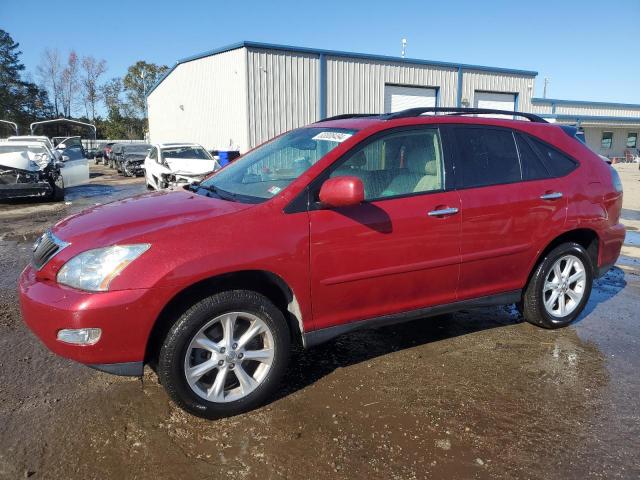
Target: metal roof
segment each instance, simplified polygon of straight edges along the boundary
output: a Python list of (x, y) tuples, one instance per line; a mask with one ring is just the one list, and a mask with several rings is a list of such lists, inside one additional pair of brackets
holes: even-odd
[(439, 67), (455, 69), (482, 71), (532, 77), (538, 76), (538, 72), (534, 71), (458, 63), (445, 62), (420, 59), (361, 53), (303, 47), (248, 41), (242, 41), (181, 59), (159, 79), (146, 95), (149, 96), (164, 79), (176, 68), (181, 64), (193, 61), (240, 48), (249, 48), (299, 53), (337, 57), (354, 58), (383, 62), (390, 62), (425, 65)]
[(543, 103), (547, 104), (570, 105), (598, 106), (613, 107), (619, 107), (640, 108), (640, 104), (632, 104), (611, 102), (595, 101), (568, 100), (564, 99), (560, 99), (540, 98), (535, 97), (531, 99), (532, 103)]

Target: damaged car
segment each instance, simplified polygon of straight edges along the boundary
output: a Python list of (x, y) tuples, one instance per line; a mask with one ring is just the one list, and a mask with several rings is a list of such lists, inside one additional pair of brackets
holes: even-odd
[(219, 163), (201, 145), (194, 143), (169, 143), (154, 145), (144, 162), (145, 176), (147, 187), (151, 189), (159, 190), (182, 185), (188, 185), (202, 180), (211, 173), (220, 169)]
[[(128, 176), (136, 176), (142, 174), (141, 170), (145, 159), (151, 148), (151, 145), (144, 143), (119, 143), (114, 145), (112, 152), (112, 157), (111, 166), (116, 169), (119, 173)], [(127, 171), (125, 171), (125, 162), (127, 165)]]
[(59, 201), (64, 200), (64, 182), (61, 170), (61, 164), (47, 147), (41, 142), (27, 142), (13, 141), (0, 144), (0, 200), (18, 198), (39, 197)]

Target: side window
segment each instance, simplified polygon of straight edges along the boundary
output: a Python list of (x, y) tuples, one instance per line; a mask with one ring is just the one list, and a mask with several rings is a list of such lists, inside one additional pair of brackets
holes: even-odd
[(528, 139), (533, 148), (538, 154), (552, 177), (560, 177), (569, 173), (577, 167), (577, 163), (567, 156), (554, 148), (534, 138), (529, 136)]
[(157, 160), (158, 158), (158, 151), (156, 147), (155, 147), (153, 148), (152, 148), (150, 153), (149, 156), (150, 159)]
[(455, 127), (455, 137), (458, 153), (455, 164), (456, 186), (464, 188), (486, 186), (491, 185), (516, 182), (521, 180), (521, 170), (513, 134), (511, 131), (491, 128), (463, 127)]
[(522, 170), (522, 175), (524, 180), (533, 180), (542, 179), (550, 177), (550, 174), (540, 158), (534, 151), (532, 147), (520, 133), (515, 134)]
[(356, 176), (363, 181), (365, 192), (365, 200), (370, 201), (408, 194), (442, 190), (444, 182), (441, 141), (438, 128), (394, 132), (372, 142), (350, 155), (331, 172), (330, 177), (343, 176)]

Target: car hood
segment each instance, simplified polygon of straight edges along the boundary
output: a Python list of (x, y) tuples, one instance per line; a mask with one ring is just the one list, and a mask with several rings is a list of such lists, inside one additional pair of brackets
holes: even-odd
[(196, 159), (176, 158), (166, 158), (165, 161), (170, 171), (175, 174), (186, 175), (203, 175), (212, 172), (216, 169), (217, 163), (215, 160)]
[(96, 206), (60, 221), (52, 229), (53, 233), (61, 239), (83, 250), (127, 242), (153, 242), (162, 239), (168, 229), (181, 227), (188, 223), (205, 222), (236, 213), (251, 207), (253, 205), (211, 198), (184, 190), (168, 192), (155, 192), (110, 203)]
[(125, 160), (132, 161), (142, 161), (146, 158), (146, 154), (126, 154), (124, 157)]
[(31, 161), (26, 151), (24, 152), (16, 152), (0, 153), (0, 168), (15, 169), (34, 172), (44, 170), (49, 165), (49, 161)]

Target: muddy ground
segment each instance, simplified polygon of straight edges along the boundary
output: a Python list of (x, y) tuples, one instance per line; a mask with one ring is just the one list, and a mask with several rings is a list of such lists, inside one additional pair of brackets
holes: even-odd
[(13, 203), (0, 205), (0, 468), (0, 478), (171, 478), (342, 478), (346, 479), (481, 478), (640, 478), (640, 342), (640, 175), (636, 165), (618, 166), (625, 186), (624, 221), (630, 231), (619, 264), (595, 285), (590, 302), (577, 324), (558, 331), (546, 331), (522, 322), (513, 307), (487, 308), (377, 330), (350, 334), (306, 352), (295, 352), (279, 398), (265, 407), (237, 417), (211, 422), (192, 417), (173, 406), (149, 369), (142, 380), (110, 376), (54, 356), (21, 324), (15, 280), (28, 260), (33, 239), (57, 219), (96, 203), (144, 192), (142, 179), (122, 179), (104, 167), (93, 167), (92, 184), (67, 190), (66, 204)]

